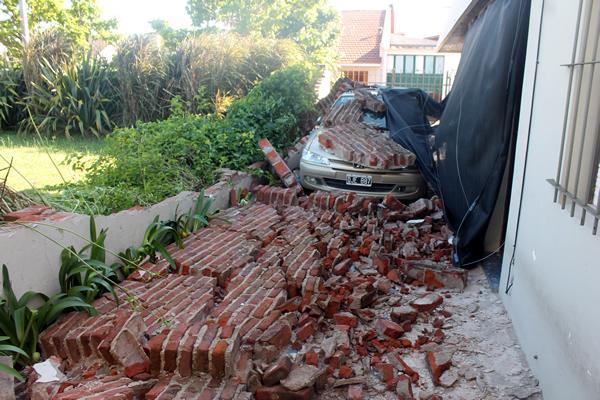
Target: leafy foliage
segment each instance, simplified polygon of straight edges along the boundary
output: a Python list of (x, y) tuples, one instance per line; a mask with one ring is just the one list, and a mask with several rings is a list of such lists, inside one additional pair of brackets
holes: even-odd
[(60, 69), (56, 68), (47, 60), (40, 60), (39, 74), (42, 81), (37, 83), (33, 80), (31, 90), (24, 100), (27, 111), (32, 117), (23, 119), (21, 123), (21, 131), (35, 131), (34, 122), (40, 131), (49, 136), (57, 132), (63, 132), (64, 136), (69, 137), (74, 133), (84, 136), (92, 134), (96, 136), (100, 136), (110, 131), (114, 125), (109, 116), (114, 106), (114, 91), (111, 81), (110, 71), (104, 60), (86, 55), (80, 62), (67, 64)]
[(188, 36), (178, 47), (175, 55), (174, 66), (177, 85), (175, 90), (187, 106), (185, 111), (192, 113), (205, 113), (215, 111), (215, 107), (207, 106), (202, 102), (204, 98), (215, 99), (219, 93), (240, 96), (246, 94), (256, 82), (265, 78), (274, 71), (300, 61), (302, 56), (298, 48), (291, 41), (253, 38), (232, 33), (221, 33), (219, 34), (205, 34), (197, 36)]
[(277, 148), (282, 149), (291, 145), (303, 129), (304, 123), (313, 114), (314, 86), (312, 71), (302, 66), (293, 66), (274, 73), (253, 88), (247, 96), (233, 102), (223, 118), (214, 114), (203, 116), (179, 113), (163, 121), (140, 123), (134, 128), (116, 130), (106, 138), (104, 151), (97, 160), (87, 167), (86, 179), (82, 184), (66, 186), (62, 192), (63, 201), (67, 200), (67, 204), (76, 205), (84, 211), (90, 210), (106, 212), (112, 212), (138, 205), (149, 205), (185, 190), (198, 190), (213, 183), (218, 168), (242, 169), (263, 157), (256, 143), (260, 137), (267, 137)]
[(137, 247), (133, 246), (118, 255), (123, 263), (122, 270), (123, 274), (127, 276), (134, 271), (142, 264), (146, 261), (157, 262), (157, 252), (175, 269), (176, 265), (170, 254), (165, 247), (172, 243), (176, 243), (181, 249), (183, 246), (183, 239), (196, 230), (208, 225), (209, 219), (213, 218), (216, 213), (208, 213), (213, 200), (204, 196), (203, 189), (199, 194), (194, 206), (186, 213), (176, 216), (173, 220), (163, 221), (159, 221), (158, 215), (153, 221), (146, 230), (142, 244)]
[(23, 95), (24, 91), (24, 83), (21, 70), (12, 66), (9, 63), (0, 63), (0, 128), (13, 127), (22, 117), (22, 107), (19, 102)]
[(89, 304), (101, 294), (105, 292), (111, 292), (118, 304), (118, 298), (112, 285), (118, 278), (115, 271), (120, 266), (116, 265), (110, 266), (106, 264), (106, 257), (104, 245), (107, 233), (107, 230), (101, 230), (98, 235), (94, 218), (90, 216), (90, 243), (85, 246), (77, 253), (72, 245), (61, 252), (61, 266), (59, 272), (59, 281), (62, 293), (70, 297), (77, 297), (86, 303)]
[[(90, 41), (96, 39), (109, 41), (114, 39), (114, 30), (116, 26), (116, 20), (101, 18), (99, 9), (96, 0), (73, 0), (66, 2), (59, 0), (27, 0), (29, 29), (32, 35), (39, 33), (48, 27), (53, 27), (59, 30), (72, 41), (81, 47), (87, 47)], [(18, 4), (18, 0), (3, 0), (0, 4), (0, 15), (4, 15), (0, 23), (0, 43), (7, 48), (11, 57), (17, 60), (22, 56), (22, 45)]]
[(316, 100), (314, 91), (307, 89), (314, 87), (314, 71), (299, 65), (286, 69), (276, 72), (251, 90), (247, 96), (232, 104), (226, 116), (226, 121), (232, 130), (253, 132), (256, 140), (262, 137), (268, 138), (275, 147), (282, 149), (291, 145), (304, 125), (310, 129), (310, 122), (314, 116), (314, 105)]
[(129, 247), (126, 251), (119, 254), (120, 258), (124, 261), (123, 274), (128, 275), (146, 260), (156, 264), (158, 252), (175, 270), (176, 264), (165, 247), (174, 242), (177, 243), (178, 247), (183, 248), (182, 233), (179, 228), (177, 220), (164, 222), (159, 220), (157, 215), (145, 232), (142, 244), (138, 247)]
[(228, 26), (240, 34), (270, 38), (285, 38), (290, 39), (297, 43), (314, 61), (323, 62), (333, 55), (331, 50), (335, 48), (340, 29), (338, 13), (328, 5), (326, 0), (260, 0), (256, 1), (232, 0), (188, 0), (187, 10), (194, 24), (204, 30), (213, 30), (220, 25)]
[[(26, 358), (29, 356), (24, 351), (17, 347), (9, 344), (4, 344), (2, 343), (10, 339), (8, 336), (0, 336), (0, 355), (6, 356), (21, 355)], [(20, 373), (13, 368), (7, 365), (0, 363), (0, 372), (10, 375), (20, 380), (20, 381), (24, 381), (24, 379)]]
[(174, 83), (171, 74), (171, 61), (168, 53), (164, 51), (156, 37), (141, 35), (132, 35), (119, 43), (117, 53), (113, 62), (116, 68), (118, 77), (119, 99), (120, 106), (122, 107), (121, 126), (131, 126), (137, 121), (153, 121), (168, 116), (171, 88)]
[(304, 55), (292, 41), (284, 40), (251, 38), (232, 33), (191, 35), (171, 47), (165, 47), (159, 36), (133, 35), (119, 42), (115, 58), (110, 62), (90, 51), (83, 55), (71, 38), (59, 29), (47, 29), (33, 36), (24, 50), (24, 59), (22, 67), (15, 63), (0, 68), (0, 124), (12, 126), (18, 124), (20, 133), (29, 132), (36, 133), (36, 127), (46, 136), (61, 134), (67, 137), (75, 135), (103, 136), (117, 126), (130, 127), (139, 122), (148, 122), (165, 119), (175, 111), (185, 114), (224, 114), (234, 100), (244, 95), (258, 82), (277, 70), (302, 60)]
[[(7, 267), (3, 265), (2, 270), (3, 292), (3, 298), (0, 298), (0, 334), (7, 337), (10, 344), (22, 350), (27, 355), (22, 357), (22, 353), (18, 351), (14, 362), (21, 364), (39, 361), (40, 357), (37, 347), (39, 333), (55, 321), (64, 311), (75, 309), (94, 309), (90, 305), (85, 303), (81, 298), (62, 293), (49, 297), (37, 292), (26, 292), (18, 299), (13, 291)], [(30, 307), (30, 303), (35, 300), (40, 301), (41, 305), (36, 308)]]

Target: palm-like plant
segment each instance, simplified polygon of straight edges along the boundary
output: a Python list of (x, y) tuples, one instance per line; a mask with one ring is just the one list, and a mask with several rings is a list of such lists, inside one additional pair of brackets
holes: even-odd
[[(0, 334), (5, 338), (1, 341), (8, 341), (12, 347), (4, 348), (4, 351), (12, 351), (16, 353), (15, 362), (21, 364), (27, 364), (21, 357), (22, 356), (30, 362), (37, 362), (40, 358), (40, 354), (37, 350), (38, 336), (40, 332), (54, 322), (62, 312), (72, 309), (84, 309), (93, 310), (92, 306), (84, 302), (81, 298), (62, 293), (49, 297), (41, 293), (29, 291), (17, 299), (12, 287), (7, 267), (3, 265), (2, 269), (3, 291), (3, 298), (0, 298)], [(30, 303), (35, 300), (41, 301), (41, 305), (36, 308), (30, 307)], [(22, 351), (15, 351), (14, 346)]]
[[(0, 336), (0, 355), (6, 356), (21, 355), (27, 358), (29, 357), (24, 351), (17, 347), (9, 344), (5, 344), (1, 343), (11, 339), (7, 336)], [(0, 363), (0, 372), (10, 375), (15, 377), (21, 381), (24, 381), (24, 379), (20, 373), (16, 370), (10, 366)]]
[(34, 131), (33, 123), (37, 125), (41, 131), (48, 134), (62, 131), (67, 138), (75, 133), (85, 136), (91, 134), (99, 136), (110, 131), (114, 125), (109, 115), (114, 105), (114, 89), (110, 79), (112, 71), (102, 59), (87, 56), (77, 62), (58, 67), (45, 59), (41, 59), (38, 66), (41, 82), (31, 82), (30, 94), (25, 98), (25, 104), (32, 118), (25, 118), (21, 124), (21, 130)]
[(118, 279), (116, 272), (120, 265), (114, 264), (110, 266), (106, 264), (106, 253), (104, 244), (108, 230), (102, 229), (98, 235), (93, 215), (90, 218), (90, 243), (77, 252), (72, 245), (61, 252), (61, 267), (59, 271), (59, 281), (61, 288), (61, 292), (71, 296), (79, 297), (86, 303), (90, 303), (101, 294), (105, 292), (110, 292), (118, 303), (118, 298), (112, 284)]

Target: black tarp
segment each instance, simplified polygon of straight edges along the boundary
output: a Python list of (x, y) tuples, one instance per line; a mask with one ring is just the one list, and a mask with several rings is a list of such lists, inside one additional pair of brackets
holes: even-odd
[[(385, 89), (382, 94), (387, 107), (388, 126), (392, 138), (415, 153), (418, 165), (427, 181), (443, 199), (447, 221), (454, 232), (454, 263), (460, 266), (474, 266), (474, 262), (482, 256), (484, 236), (497, 200), (503, 175), (505, 171), (510, 144), (516, 134), (527, 42), (530, 0), (493, 0), (475, 20), (466, 33), (461, 59), (451, 93), (440, 105), (421, 91), (414, 89)], [(437, 117), (441, 111), (440, 125), (434, 130), (427, 124), (426, 115)]]

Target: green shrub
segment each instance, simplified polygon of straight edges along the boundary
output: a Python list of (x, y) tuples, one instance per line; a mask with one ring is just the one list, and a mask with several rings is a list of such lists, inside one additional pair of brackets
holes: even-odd
[[(292, 144), (301, 133), (301, 123), (313, 111), (314, 89), (311, 70), (301, 66), (294, 66), (274, 73), (252, 89), (248, 95), (234, 102), (223, 118), (214, 114), (203, 116), (185, 114), (180, 110), (171, 117), (163, 121), (140, 123), (134, 128), (117, 129), (105, 139), (106, 146), (97, 161), (87, 167), (86, 180), (81, 184), (64, 187), (60, 197), (65, 209), (73, 206), (82, 211), (105, 214), (138, 205), (150, 205), (185, 190), (198, 190), (213, 183), (217, 168), (243, 169), (253, 162), (264, 158), (257, 144), (259, 138), (266, 137), (280, 150)], [(50, 199), (55, 205), (59, 201)]]
[(247, 93), (255, 83), (269, 76), (272, 72), (298, 62), (302, 59), (302, 54), (296, 45), (291, 41), (245, 37), (234, 33), (219, 33), (213, 34), (191, 35), (181, 42), (176, 51), (173, 66), (174, 79), (176, 83), (175, 93), (179, 95), (187, 106), (186, 111), (194, 113), (203, 113), (215, 111), (216, 106), (206, 109), (204, 99), (214, 103), (220, 93), (237, 97)]
[(22, 106), (19, 102), (23, 95), (25, 87), (21, 70), (8, 64), (2, 64), (0, 61), (0, 128), (10, 128), (15, 127), (22, 118), (23, 112)]
[[(298, 136), (300, 130), (305, 125), (305, 120), (312, 118), (316, 99), (314, 88), (314, 71), (304, 66), (296, 65), (274, 73), (252, 89), (248, 95), (232, 104), (227, 113), (224, 124), (232, 131), (253, 132), (256, 140), (266, 136), (277, 149), (283, 149), (291, 145)], [(253, 154), (258, 157), (258, 149)]]

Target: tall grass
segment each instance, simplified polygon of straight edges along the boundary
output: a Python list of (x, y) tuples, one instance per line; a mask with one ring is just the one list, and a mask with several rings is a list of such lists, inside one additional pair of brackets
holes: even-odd
[(118, 93), (119, 101), (122, 111), (120, 116), (115, 116), (121, 126), (131, 126), (137, 121), (146, 122), (164, 118), (168, 115), (169, 107), (169, 101), (172, 95), (170, 89), (173, 84), (173, 78), (171, 72), (169, 55), (161, 45), (160, 38), (156, 35), (135, 35), (125, 39), (119, 44), (117, 53), (113, 62), (117, 71)]
[(183, 112), (195, 114), (224, 113), (232, 101), (248, 93), (254, 85), (275, 71), (303, 60), (303, 54), (293, 42), (286, 40), (251, 38), (229, 33), (192, 35), (181, 41), (175, 49), (163, 46), (159, 35), (136, 35), (128, 37), (118, 44), (116, 55), (110, 62), (90, 53), (80, 54), (58, 31), (51, 30), (35, 36), (27, 47), (22, 68), (0, 69), (0, 124), (10, 127), (17, 123), (20, 132), (36, 132), (36, 126), (46, 136), (61, 135), (102, 136), (116, 127), (132, 127), (138, 122), (147, 122), (165, 119), (170, 115), (174, 102)]

